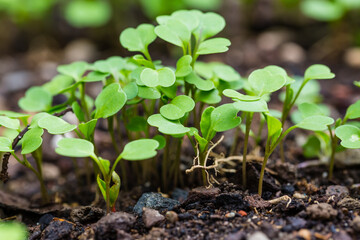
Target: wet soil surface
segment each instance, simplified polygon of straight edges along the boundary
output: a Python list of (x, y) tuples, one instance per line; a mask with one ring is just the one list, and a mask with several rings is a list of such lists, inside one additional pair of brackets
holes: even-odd
[[(335, 181), (330, 182), (319, 173), (328, 170), (323, 166), (298, 168), (290, 163), (284, 164), (278, 163), (271, 165), (265, 180), (269, 184), (264, 184), (264, 190), (262, 198), (251, 190), (257, 185), (258, 164), (254, 163), (248, 165), (249, 179), (248, 190), (244, 191), (242, 186), (237, 179), (238, 172), (228, 176), (229, 181), (224, 181), (211, 187), (198, 187), (188, 191), (180, 189), (176, 189), (169, 195), (153, 192), (146, 192), (146, 188), (136, 188), (120, 195), (117, 211), (106, 216), (102, 202), (97, 206), (71, 206), (64, 204), (59, 204), (38, 208), (31, 206), (28, 200), (8, 194), (4, 192), (0, 192), (2, 214), (7, 217), (15, 216), (28, 224), (31, 239), (176, 239), (246, 239), (255, 240), (278, 239), (335, 239), (339, 240), (354, 239), (360, 239), (360, 184), (353, 184), (360, 181), (360, 166), (355, 166), (350, 169), (337, 169)], [(296, 178), (286, 182), (279, 176), (293, 173), (295, 167)], [(312, 176), (311, 181), (301, 176), (306, 172), (306, 176)], [(346, 174), (347, 186), (342, 180)], [(342, 184), (337, 183), (338, 178)]]

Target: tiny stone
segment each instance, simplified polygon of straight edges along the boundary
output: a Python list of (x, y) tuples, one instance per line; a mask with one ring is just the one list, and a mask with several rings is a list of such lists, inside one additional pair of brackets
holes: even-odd
[(269, 240), (269, 239), (264, 233), (257, 231), (259, 232), (256, 232), (250, 235), (247, 239), (250, 240)]
[(302, 194), (298, 192), (295, 192), (293, 195), (294, 198), (301, 199), (305, 199), (306, 198), (306, 194)]
[(306, 212), (309, 216), (310, 218), (315, 219), (324, 220), (328, 220), (332, 219), (336, 217), (338, 213), (330, 204), (325, 203), (321, 203), (319, 204), (313, 204), (309, 206), (306, 208)]
[(351, 225), (354, 230), (354, 231), (359, 232), (360, 232), (360, 216), (356, 216), (353, 220), (351, 224)]
[(306, 240), (311, 240), (311, 232), (309, 230), (305, 229), (300, 229), (297, 234), (297, 236), (298, 236)]
[(338, 202), (338, 206), (340, 207), (344, 207), (350, 210), (360, 209), (360, 201), (352, 198), (351, 197), (347, 197)]
[(347, 187), (339, 185), (330, 185), (332, 186), (328, 186), (326, 190), (326, 195), (332, 196), (333, 195), (337, 196), (344, 195), (348, 195), (349, 193), (349, 191)]
[(178, 221), (179, 220), (178, 215), (176, 212), (172, 211), (167, 211), (165, 215), (166, 220), (172, 223), (174, 223)]
[(146, 227), (146, 228), (150, 228), (158, 224), (164, 220), (166, 218), (158, 212), (159, 211), (152, 209), (143, 207), (143, 213), (142, 218), (144, 223)]
[(225, 216), (225, 217), (230, 218), (234, 218), (235, 217), (235, 213), (233, 212), (229, 212), (231, 213), (227, 213)]

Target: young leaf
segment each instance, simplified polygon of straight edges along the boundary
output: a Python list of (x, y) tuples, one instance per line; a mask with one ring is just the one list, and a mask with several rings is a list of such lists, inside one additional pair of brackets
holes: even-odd
[(154, 70), (150, 68), (147, 68), (142, 71), (140, 77), (141, 80), (146, 86), (151, 87), (155, 87), (160, 86), (165, 87), (169, 87), (175, 83), (176, 78), (174, 72), (169, 68), (165, 67), (160, 69)]
[(47, 91), (41, 87), (32, 87), (26, 91), (25, 96), (26, 97), (21, 98), (18, 103), (21, 109), (25, 111), (32, 112), (46, 111), (51, 106), (52, 100), (52, 95)]
[(163, 149), (166, 145), (166, 140), (164, 136), (157, 134), (159, 135), (156, 135), (152, 138), (157, 141), (158, 141), (159, 145), (157, 149), (158, 150), (159, 150)]
[(114, 184), (111, 186), (110, 191), (110, 205), (113, 206), (115, 205), (116, 199), (117, 201), (118, 195), (120, 190), (121, 182), (119, 175), (114, 171), (112, 173), (112, 180)]
[(224, 38), (214, 38), (212, 39), (206, 40), (200, 44), (199, 48), (196, 53), (200, 55), (204, 55), (209, 54), (226, 52), (231, 44), (231, 43), (228, 39)]
[(103, 73), (110, 73), (114, 78), (114, 79), (118, 81), (120, 77), (120, 71), (125, 68), (126, 63), (126, 59), (117, 56), (113, 56), (105, 60), (99, 60), (94, 63), (94, 69)]
[(255, 94), (259, 96), (276, 91), (283, 87), (287, 80), (285, 76), (281, 74), (277, 71), (274, 71), (271, 67), (270, 69), (262, 68), (264, 69), (259, 69), (252, 72), (249, 76), (248, 80), (251, 87)]
[(185, 43), (190, 41), (191, 33), (187, 26), (180, 21), (179, 20), (170, 18), (167, 21), (160, 25), (155, 27), (155, 32), (157, 36), (166, 41), (180, 47), (183, 47)]
[(220, 98), (219, 92), (217, 89), (213, 89), (209, 91), (200, 91), (196, 92), (195, 98), (196, 102), (203, 102), (207, 104), (216, 104), (220, 102), (221, 100), (221, 96)]
[(57, 143), (58, 147), (55, 150), (56, 153), (63, 156), (74, 157), (86, 157), (95, 156), (94, 151), (94, 147), (92, 143), (86, 140), (74, 138), (63, 138)]
[(95, 129), (97, 123), (97, 119), (93, 119), (85, 123), (80, 123), (78, 126), (79, 129), (82, 134), (84, 134), (85, 138), (90, 141), (92, 140)]
[[(179, 11), (175, 11), (171, 16), (171, 18), (176, 19), (180, 21), (185, 25), (186, 25), (190, 32), (194, 31), (197, 28), (199, 24), (199, 20), (197, 16), (197, 15), (190, 11), (184, 10), (177, 10)], [(159, 19), (158, 17), (157, 20), (159, 23), (160, 24), (165, 24), (166, 22), (169, 18), (161, 18), (161, 15)]]
[(97, 178), (97, 183), (100, 190), (102, 194), (105, 201), (107, 200), (106, 197), (107, 199), (106, 192), (106, 184), (100, 177), (100, 175), (98, 175)]
[(120, 84), (118, 83), (113, 83), (109, 85), (104, 89), (102, 91), (97, 97), (95, 101), (96, 110), (95, 117), (96, 118), (107, 118), (117, 113), (125, 104), (127, 100), (127, 96), (121, 88)]
[(319, 139), (316, 136), (312, 135), (307, 139), (306, 143), (302, 146), (303, 151), (303, 155), (307, 158), (310, 158), (319, 157), (321, 150), (321, 143)]
[(237, 72), (231, 67), (227, 65), (223, 64), (217, 64), (213, 67), (213, 71), (216, 76), (224, 81), (229, 82), (239, 81), (241, 78), (240, 74)]
[(100, 157), (99, 156), (98, 161), (99, 165), (101, 165), (101, 169), (100, 167), (101, 170), (102, 168), (105, 173), (106, 174), (108, 175), (110, 171), (110, 161), (106, 159), (104, 159)]
[(78, 102), (76, 101), (75, 100), (72, 104), (72, 109), (74, 113), (79, 121), (80, 122), (84, 122), (85, 120), (85, 114), (83, 110), (81, 108)]
[(343, 125), (341, 126), (336, 128), (335, 131), (336, 136), (341, 139), (341, 145), (345, 147), (346, 148), (350, 148), (355, 149), (360, 148), (360, 129), (357, 127), (350, 125)]
[(24, 135), (22, 141), (22, 149), (21, 154), (28, 154), (33, 152), (39, 148), (43, 142), (42, 137), (44, 130), (40, 128), (30, 128)]
[(350, 105), (347, 109), (344, 119), (353, 119), (360, 118), (360, 100), (358, 100), (358, 101)]
[(301, 112), (303, 118), (305, 118), (316, 115), (324, 115), (321, 110), (316, 104), (310, 103), (301, 103), (298, 107), (300, 112)]
[(154, 26), (150, 24), (140, 24), (136, 29), (134, 28), (128, 28), (123, 31), (120, 35), (120, 42), (123, 47), (128, 49), (130, 51), (138, 51), (143, 53), (147, 52), (147, 48), (149, 44), (150, 44), (156, 39), (156, 35), (154, 31)]
[(110, 75), (109, 73), (105, 73), (97, 71), (92, 71), (80, 80), (82, 82), (94, 82), (103, 81)]
[(159, 99), (161, 96), (161, 94), (157, 88), (144, 87), (140, 86), (138, 87), (139, 93), (138, 91), (138, 96), (145, 99)]
[(57, 69), (59, 73), (72, 77), (76, 82), (79, 82), (82, 78), (83, 75), (89, 67), (89, 64), (85, 62), (81, 61), (77, 61), (70, 64), (64, 65), (59, 66)]
[(42, 88), (48, 92), (53, 96), (54, 96), (58, 94), (65, 89), (66, 89), (72, 85), (74, 81), (71, 77), (64, 75), (58, 74), (60, 75), (55, 76), (51, 81), (42, 85)]
[(12, 142), (9, 138), (0, 136), (0, 152), (13, 152), (14, 150), (12, 148)]
[(151, 115), (147, 120), (148, 123), (152, 126), (158, 127), (159, 131), (162, 133), (169, 135), (175, 135), (184, 134), (190, 131), (190, 129), (186, 127), (185, 127), (177, 121), (172, 121), (165, 118), (160, 114), (153, 114), (155, 115)]
[(195, 106), (195, 102), (189, 97), (185, 95), (181, 95), (176, 97), (172, 100), (170, 104), (165, 105), (160, 108), (160, 111), (161, 115), (170, 120), (176, 120), (181, 118), (188, 112), (192, 110)]
[(41, 118), (37, 123), (40, 128), (44, 128), (45, 129), (51, 134), (57, 135), (58, 134), (63, 134), (71, 131), (75, 129), (76, 129), (77, 126), (68, 123), (62, 119), (58, 117), (50, 115), (49, 115)]
[(212, 129), (217, 132), (221, 132), (229, 130), (238, 126), (241, 122), (241, 118), (236, 115), (239, 111), (239, 110), (235, 108), (233, 104), (224, 104), (220, 106), (215, 108), (211, 113), (211, 129)]
[(266, 112), (268, 111), (267, 102), (262, 99), (255, 101), (237, 101), (232, 104), (240, 111), (247, 112)]
[(330, 125), (334, 123), (334, 119), (333, 119), (329, 117), (318, 115), (314, 116), (311, 116), (304, 119), (299, 123), (296, 125), (294, 126), (296, 126), (303, 129), (314, 131), (322, 131), (326, 130), (328, 125)]
[(191, 73), (193, 69), (192, 69), (191, 65), (190, 65), (192, 61), (192, 57), (190, 55), (186, 55), (182, 57), (177, 61), (176, 67), (176, 71), (175, 73), (176, 77), (184, 77)]
[(313, 79), (331, 79), (335, 77), (335, 76), (327, 66), (320, 64), (315, 64), (306, 69), (304, 76), (304, 82), (306, 82)]
[(4, 116), (0, 116), (0, 126), (4, 126), (4, 127), (9, 129), (20, 130), (20, 121), (18, 119), (14, 119)]
[(210, 91), (210, 90), (215, 88), (215, 87), (214, 83), (210, 80), (204, 80), (197, 75), (197, 74), (193, 72), (191, 73), (185, 77), (185, 81), (188, 83), (195, 85), (197, 89), (204, 91)]
[(30, 117), (32, 115), (21, 113), (19, 113), (11, 111), (4, 110), (0, 110), (0, 115), (2, 115), (6, 116), (10, 118), (24, 118), (26, 119)]
[(204, 40), (210, 37), (214, 36), (223, 30), (225, 26), (225, 21), (223, 17), (218, 14), (210, 12), (206, 13), (205, 14), (197, 10), (192, 10), (192, 12), (196, 13), (198, 17), (199, 21), (200, 20), (198, 28), (194, 31), (194, 35), (195, 35), (197, 39)]
[(215, 108), (211, 106), (209, 106), (203, 111), (200, 122), (200, 129), (203, 137), (209, 140), (213, 138), (212, 137), (208, 137), (209, 134), (212, 129), (211, 128), (211, 115)]
[(234, 99), (247, 102), (248, 101), (256, 101), (260, 100), (260, 98), (259, 96), (255, 96), (245, 95), (238, 92), (234, 90), (230, 89), (225, 89), (222, 94), (233, 99), (234, 101)]
[(138, 95), (138, 88), (137, 84), (133, 81), (127, 84), (123, 87), (123, 91), (124, 91), (127, 97), (127, 100), (130, 100), (134, 98)]
[(159, 142), (155, 140), (151, 139), (139, 139), (141, 140), (136, 140), (129, 143), (125, 145), (123, 152), (122, 151), (121, 156), (123, 159), (130, 160), (140, 160), (147, 159), (153, 157), (157, 154), (156, 150), (159, 146)]

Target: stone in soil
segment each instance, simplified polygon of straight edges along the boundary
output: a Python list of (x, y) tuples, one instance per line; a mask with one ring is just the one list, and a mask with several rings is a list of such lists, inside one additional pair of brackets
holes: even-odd
[(87, 224), (95, 222), (105, 215), (105, 211), (102, 209), (90, 206), (83, 206), (79, 208), (72, 209), (70, 213), (70, 217), (71, 221), (76, 222), (82, 223), (83, 224)]
[(264, 208), (271, 207), (272, 204), (269, 202), (264, 200), (258, 195), (249, 195), (244, 198), (244, 200), (248, 202), (249, 206), (255, 208), (260, 208), (260, 209)]
[(281, 186), (281, 192), (284, 194), (293, 195), (295, 191), (295, 187), (292, 185), (288, 183), (289, 184), (285, 184)]
[(287, 224), (282, 228), (282, 231), (289, 232), (296, 230), (301, 230), (299, 229), (305, 228), (307, 221), (305, 219), (298, 217), (289, 217), (285, 220), (287, 220)]
[(341, 208), (346, 208), (350, 210), (353, 210), (360, 209), (360, 201), (352, 198), (351, 197), (347, 197), (343, 199), (338, 202), (338, 206)]
[(182, 206), (185, 206), (190, 204), (193, 203), (201, 201), (210, 201), (216, 198), (220, 193), (221, 192), (219, 188), (213, 188), (197, 187), (199, 188), (195, 188), (190, 191), (188, 197), (182, 204)]
[(337, 216), (338, 212), (338, 211), (333, 208), (330, 204), (324, 203), (320, 203), (318, 204), (313, 204), (307, 207), (306, 210), (307, 215), (312, 219), (323, 220), (328, 220), (333, 219)]
[(360, 232), (360, 216), (356, 216), (353, 220), (351, 224), (352, 227), (354, 231), (358, 232), (359, 234)]
[(180, 202), (182, 202), (186, 200), (188, 196), (189, 192), (185, 190), (179, 188), (175, 188), (171, 194), (172, 199), (174, 199)]
[(70, 239), (74, 239), (78, 237), (84, 230), (82, 227), (78, 227), (76, 224), (63, 220), (53, 220), (43, 231), (41, 235), (41, 239), (52, 240)]
[(176, 212), (172, 211), (167, 211), (165, 215), (166, 220), (170, 222), (170, 223), (174, 223), (178, 221), (179, 219), (178, 214)]
[(249, 235), (247, 239), (250, 240), (271, 240), (262, 232), (259, 231), (254, 233), (250, 235)]
[(153, 209), (161, 211), (171, 210), (180, 203), (179, 202), (179, 201), (172, 199), (168, 198), (164, 198), (160, 193), (156, 193), (150, 192), (152, 193), (144, 193), (140, 198), (134, 207), (133, 210), (135, 213), (141, 216), (144, 207)]
[(333, 195), (338, 196), (342, 195), (345, 196), (349, 195), (349, 191), (347, 187), (346, 186), (336, 185), (330, 185), (332, 186), (328, 186), (326, 190), (326, 195), (332, 196)]
[(116, 213), (111, 213), (107, 215), (102, 218), (96, 223), (92, 225), (95, 235), (95, 239), (99, 240), (106, 239), (124, 239), (128, 236), (127, 231), (128, 233), (135, 223), (136, 219), (134, 215), (128, 213), (122, 212), (114, 212)]
[(146, 228), (151, 228), (156, 225), (157, 225), (165, 220), (165, 217), (162, 215), (156, 210), (148, 208), (143, 208), (143, 210), (142, 219), (144, 223)]

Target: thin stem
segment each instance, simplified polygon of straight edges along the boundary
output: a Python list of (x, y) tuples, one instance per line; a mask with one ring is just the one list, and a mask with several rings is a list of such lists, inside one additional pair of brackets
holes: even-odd
[(243, 154), (242, 171), (242, 180), (243, 186), (245, 189), (246, 185), (246, 162), (247, 154), (248, 142), (250, 130), (251, 125), (253, 117), (253, 113), (251, 112), (247, 112), (246, 115), (246, 126), (244, 143)]
[(335, 156), (338, 139), (337, 136), (332, 133), (332, 130), (330, 126), (328, 126), (329, 134), (330, 132), (331, 144), (331, 153), (329, 167), (328, 179), (331, 180), (333, 177), (333, 173), (335, 160)]
[(81, 98), (80, 101), (81, 101), (81, 105), (85, 114), (86, 121), (89, 121), (90, 119), (90, 115), (86, 100), (85, 91), (85, 83), (81, 83), (79, 86)]
[(258, 187), (258, 193), (261, 198), (262, 195), (263, 181), (265, 169), (267, 161), (271, 153), (267, 153), (266, 155), (265, 153), (264, 159), (263, 161), (261, 170), (260, 175)]
[(36, 172), (38, 173), (37, 176), (40, 183), (40, 187), (41, 191), (42, 199), (44, 203), (48, 203), (49, 202), (49, 198), (44, 181), (43, 177), (42, 160), (42, 149), (41, 147), (39, 148), (31, 154), (34, 158), (37, 166), (38, 171)]

